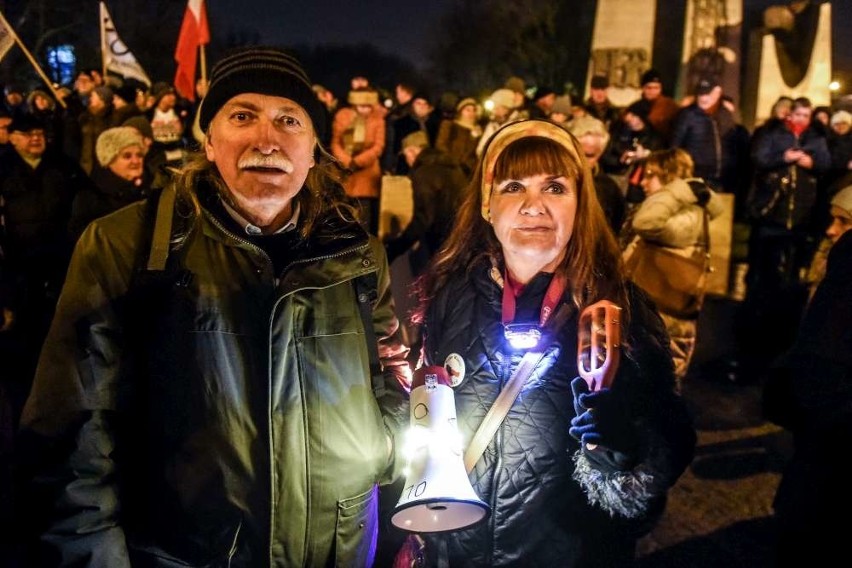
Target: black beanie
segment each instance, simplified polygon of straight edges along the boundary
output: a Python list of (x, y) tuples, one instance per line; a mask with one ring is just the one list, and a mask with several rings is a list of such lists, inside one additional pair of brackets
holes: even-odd
[(641, 77), (641, 85), (643, 86), (649, 83), (655, 82), (662, 83), (662, 77), (659, 71), (653, 68), (646, 71)]
[(206, 132), (212, 119), (221, 107), (234, 96), (243, 93), (255, 93), (291, 99), (303, 107), (311, 119), (317, 136), (320, 140), (324, 136), (326, 125), (325, 111), (312, 88), (312, 84), (298, 60), (280, 49), (273, 47), (248, 47), (235, 50), (228, 53), (212, 67), (208, 92), (201, 102), (199, 114), (199, 125), (202, 131)]

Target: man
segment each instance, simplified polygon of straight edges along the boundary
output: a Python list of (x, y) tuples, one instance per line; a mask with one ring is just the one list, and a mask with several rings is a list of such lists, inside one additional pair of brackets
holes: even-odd
[(679, 113), (676, 119), (671, 142), (672, 147), (681, 148), (688, 152), (694, 161), (694, 176), (704, 179), (714, 190), (737, 194), (743, 179), (747, 178), (745, 159), (749, 151), (748, 139), (737, 126), (734, 115), (722, 104), (722, 88), (714, 78), (702, 78), (697, 84), (695, 92), (695, 101)]
[(673, 122), (680, 109), (675, 100), (663, 94), (662, 76), (656, 69), (650, 69), (641, 76), (641, 100), (649, 104), (648, 119), (650, 124), (661, 137), (667, 146), (672, 133)]
[(402, 140), (408, 135), (414, 132), (421, 131), (425, 132), (432, 146), (436, 142), (441, 120), (441, 113), (436, 111), (428, 93), (419, 91), (412, 96), (409, 112), (393, 122), (393, 129), (391, 152), (397, 158), (394, 173), (398, 175), (407, 175), (409, 168), (407, 164), (400, 154)]
[(3, 88), (4, 96), (3, 105), (8, 114), (14, 117), (26, 114), (29, 110), (25, 100), (24, 91), (18, 84), (10, 83)]
[(819, 177), (830, 168), (830, 156), (822, 129), (811, 125), (812, 105), (806, 97), (794, 99), (790, 116), (786, 120), (773, 123), (756, 140), (751, 154), (756, 172), (755, 184), (747, 208), (752, 224), (748, 253), (747, 294), (742, 309), (742, 323), (736, 327), (741, 334), (740, 348), (742, 352), (740, 365), (762, 367), (789, 347), (794, 337), (805, 303), (807, 291), (802, 281), (824, 228), (816, 223), (817, 186)]
[[(339, 103), (338, 99), (331, 90), (320, 84), (314, 84), (312, 88), (318, 99), (323, 105), (326, 111), (326, 124), (330, 123), (338, 109)], [(331, 142), (330, 135), (328, 132), (326, 138), (320, 141), (323, 145), (323, 147), (328, 148)]]
[(413, 83), (407, 82), (400, 82), (396, 84), (394, 91), (394, 103), (387, 113), (386, 118), (386, 142), (385, 151), (382, 158), (382, 168), (384, 172), (394, 174), (399, 164), (399, 157), (398, 153), (394, 153), (394, 147), (399, 151), (401, 140), (396, 138), (396, 122), (411, 113), (412, 100), (417, 91)]
[(0, 161), (0, 269), (0, 309), (2, 313), (0, 328), (0, 356), (2, 381), (14, 395), (13, 417), (16, 422), (33, 378), (37, 360), (63, 281), (71, 247), (67, 231), (73, 198), (77, 191), (90, 182), (79, 167), (71, 158), (47, 150), (43, 124), (27, 114), (16, 118), (8, 127), (12, 151), (7, 152)]
[(615, 235), (619, 236), (625, 217), (625, 199), (617, 182), (602, 170), (599, 161), (608, 145), (610, 136), (604, 123), (600, 120), (588, 115), (573, 120), (567, 128), (578, 140), (594, 177), (594, 186), (598, 200)]
[(619, 108), (612, 104), (608, 97), (609, 80), (607, 76), (603, 75), (596, 75), (591, 78), (590, 85), (589, 97), (586, 101), (584, 108), (588, 114), (604, 123), (607, 129), (610, 129), (615, 122), (620, 118), (621, 112)]
[[(381, 245), (362, 230), (345, 204), (336, 164), (317, 146), (325, 115), (299, 62), (277, 48), (253, 47), (230, 52), (211, 70), (209, 90), (199, 111), (199, 125), (206, 135), (203, 153), (193, 155), (155, 205), (140, 203), (93, 222), (80, 239), (24, 418), (22, 432), (39, 467), (32, 509), (45, 516), (40, 547), (51, 564), (82, 566), (370, 566), (377, 536), (377, 487), (398, 475), (401, 426), (408, 423), (408, 369), (389, 290), (388, 266)], [(139, 260), (148, 270), (133, 274)]]
[(557, 95), (550, 87), (542, 86), (536, 89), (532, 99), (533, 103), (530, 114), (530, 118), (535, 118), (546, 119), (549, 117), (557, 97)]
[(412, 273), (415, 277), (423, 272), (429, 260), (438, 250), (448, 235), (461, 202), (468, 178), (456, 161), (438, 149), (430, 147), (428, 139), (421, 130), (407, 136), (402, 143), (402, 154), (410, 169), (408, 174), (411, 179), (414, 205), (412, 220), (401, 234), (393, 236), (385, 241), (389, 262), (403, 254), (419, 242), (417, 258), (412, 258)]
[(650, 124), (649, 111), (649, 105), (644, 101), (640, 100), (633, 103), (625, 109), (622, 119), (615, 123), (611, 131), (612, 138), (604, 154), (600, 160), (601, 165), (605, 172), (614, 175), (626, 175), (643, 159), (653, 150), (662, 149), (664, 145), (659, 135)]

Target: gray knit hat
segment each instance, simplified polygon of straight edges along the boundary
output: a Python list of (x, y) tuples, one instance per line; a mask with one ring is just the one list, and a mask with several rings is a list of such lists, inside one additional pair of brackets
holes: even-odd
[(213, 117), (228, 100), (240, 93), (255, 93), (288, 98), (302, 106), (310, 117), (318, 137), (322, 139), (326, 126), (326, 115), (323, 107), (312, 88), (312, 83), (298, 60), (279, 48), (273, 47), (245, 47), (234, 50), (227, 54), (212, 68), (208, 92), (202, 101), (199, 113), (199, 125), (202, 131), (206, 132)]
[(97, 158), (101, 166), (106, 167), (112, 162), (121, 151), (130, 146), (138, 146), (144, 150), (145, 146), (141, 135), (137, 129), (129, 126), (122, 126), (108, 129), (102, 132), (99, 136), (97, 140), (95, 149)]

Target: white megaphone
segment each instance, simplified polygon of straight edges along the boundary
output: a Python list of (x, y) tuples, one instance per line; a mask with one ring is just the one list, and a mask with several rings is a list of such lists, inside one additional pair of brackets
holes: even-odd
[(490, 507), (476, 495), (468, 479), (463, 460), (461, 439), (457, 426), (454, 396), (446, 370), (438, 365), (419, 368), (414, 374), (410, 399), (409, 462), (409, 470), (404, 488), (390, 520), (397, 527), (406, 531), (427, 533), (457, 530), (474, 524), (484, 519), (490, 512)]

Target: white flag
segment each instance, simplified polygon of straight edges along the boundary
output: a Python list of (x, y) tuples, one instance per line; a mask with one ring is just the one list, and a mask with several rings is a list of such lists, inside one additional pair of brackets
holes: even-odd
[(103, 57), (106, 69), (127, 78), (132, 78), (140, 81), (150, 86), (151, 82), (144, 70), (124, 43), (119, 37), (104, 2), (100, 2), (100, 13)]
[(14, 35), (11, 29), (9, 28), (5, 18), (0, 18), (0, 59), (1, 61), (8, 51), (14, 46), (15, 42)]

